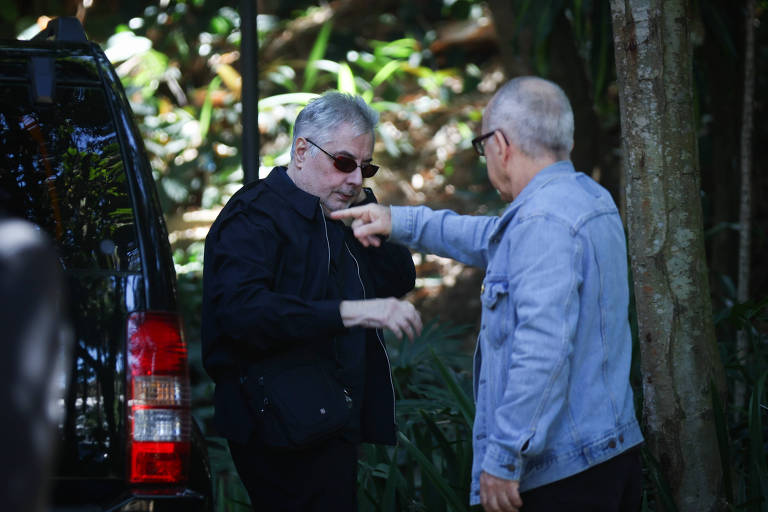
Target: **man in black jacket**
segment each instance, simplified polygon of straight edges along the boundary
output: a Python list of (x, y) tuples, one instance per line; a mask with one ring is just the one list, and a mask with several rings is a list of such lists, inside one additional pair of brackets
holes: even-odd
[[(215, 425), (228, 440), (234, 462), (257, 510), (356, 511), (356, 445), (361, 442), (395, 444), (394, 396), (388, 361), (379, 329), (386, 328), (412, 339), (421, 331), (421, 319), (412, 304), (398, 299), (414, 287), (415, 271), (408, 249), (386, 242), (377, 248), (364, 248), (345, 225), (328, 217), (332, 211), (376, 200), (370, 190), (362, 187), (363, 178), (371, 177), (379, 168), (371, 163), (378, 114), (360, 98), (331, 91), (309, 103), (296, 118), (290, 165), (273, 169), (266, 179), (245, 186), (228, 201), (206, 238), (202, 322), (203, 362), (215, 383)], [(331, 404), (336, 398), (336, 387), (343, 388), (342, 425), (327, 429), (337, 411)], [(321, 377), (312, 371), (322, 367)], [(325, 374), (333, 382), (322, 381)]]

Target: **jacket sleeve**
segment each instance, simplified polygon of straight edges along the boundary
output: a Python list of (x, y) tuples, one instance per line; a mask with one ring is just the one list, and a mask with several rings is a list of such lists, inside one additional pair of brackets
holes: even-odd
[(376, 297), (401, 297), (413, 289), (415, 285), (415, 268), (410, 251), (404, 246), (385, 241), (379, 248), (371, 247), (366, 250), (370, 273), (370, 277), (373, 282)]
[(392, 226), (390, 239), (395, 242), (402, 243), (413, 249), (450, 258), (475, 267), (486, 268), (488, 259), (488, 243), (498, 224), (499, 217), (461, 215), (449, 210), (435, 210), (421, 206), (413, 207), (391, 206), (391, 214)]
[(280, 263), (280, 237), (268, 219), (256, 218), (241, 211), (223, 220), (217, 230), (209, 235), (206, 244), (212, 244), (206, 254), (205, 272), (211, 272), (210, 287), (205, 291), (209, 296), (213, 318), (216, 323), (218, 333), (247, 344), (251, 348), (265, 348), (274, 347), (276, 343), (292, 343), (307, 342), (340, 332), (344, 329), (339, 310), (339, 300), (306, 300), (293, 294), (275, 292), (277, 270)]
[[(369, 247), (364, 250), (367, 258), (370, 277), (373, 283), (376, 297), (382, 298), (389, 297), (401, 297), (413, 289), (415, 285), (415, 268), (409, 248), (384, 240), (380, 247)], [(375, 196), (370, 188), (364, 188), (366, 199), (352, 206), (359, 206), (370, 203), (377, 203)]]

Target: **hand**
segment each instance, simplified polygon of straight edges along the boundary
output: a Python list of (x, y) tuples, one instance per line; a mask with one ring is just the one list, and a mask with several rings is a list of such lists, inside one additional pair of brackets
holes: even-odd
[(386, 328), (390, 330), (401, 340), (404, 332), (412, 342), (422, 331), (422, 322), (419, 314), (411, 303), (400, 299), (391, 298), (348, 301), (342, 301), (340, 305), (340, 313), (345, 327), (363, 326), (369, 328)]
[(485, 472), (482, 472), (480, 478), (480, 495), (482, 506), (486, 512), (519, 512), (519, 509), (523, 504), (519, 494), (519, 481), (515, 480), (508, 480), (496, 477)]
[(370, 203), (362, 206), (336, 211), (331, 214), (331, 218), (338, 220), (341, 219), (354, 219), (351, 225), (353, 231), (356, 238), (366, 247), (373, 246), (378, 248), (381, 244), (381, 240), (376, 235), (389, 235), (391, 232), (391, 215), (389, 207), (382, 206), (374, 203)]

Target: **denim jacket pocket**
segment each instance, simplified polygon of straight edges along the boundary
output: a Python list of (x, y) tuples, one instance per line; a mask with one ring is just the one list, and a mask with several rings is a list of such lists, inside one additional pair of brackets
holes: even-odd
[(512, 309), (509, 298), (510, 290), (509, 282), (506, 278), (487, 278), (483, 283), (481, 291), (481, 298), (483, 306), (483, 311), (482, 328), (486, 337), (493, 347), (497, 347), (502, 344), (511, 332), (512, 320)]

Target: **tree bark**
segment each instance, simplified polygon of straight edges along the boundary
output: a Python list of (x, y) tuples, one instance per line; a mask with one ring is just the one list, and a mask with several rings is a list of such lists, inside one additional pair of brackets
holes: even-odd
[(628, 238), (637, 309), (643, 383), (643, 412), (646, 437), (650, 450), (659, 461), (679, 511), (700, 512), (721, 509), (722, 475), (710, 392), (713, 381), (721, 393), (724, 388), (724, 372), (716, 346), (705, 255), (700, 195), (700, 175), (692, 93), (692, 53), (689, 35), (690, 5), (684, 0), (611, 0), (621, 115), (626, 186)]

